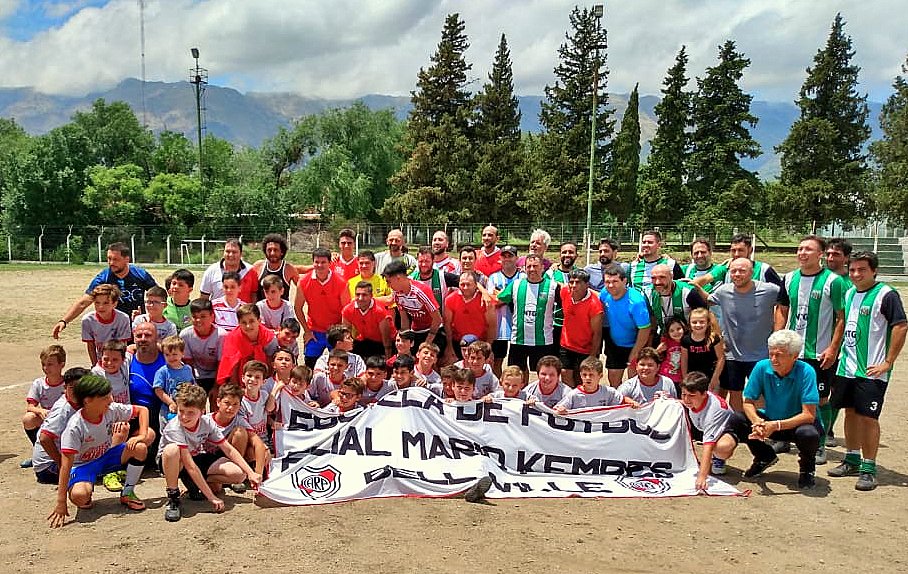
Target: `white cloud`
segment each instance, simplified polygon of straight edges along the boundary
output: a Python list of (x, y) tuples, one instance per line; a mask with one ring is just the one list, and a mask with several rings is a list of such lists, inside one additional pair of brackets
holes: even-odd
[[(313, 96), (346, 97), (371, 93), (406, 95), (413, 89), (418, 68), (427, 66), (439, 40), (446, 12), (458, 11), (464, 19), (471, 46), (467, 53), (475, 90), (485, 81), (501, 33), (508, 35), (518, 93), (541, 94), (557, 62), (557, 48), (563, 41), (573, 0), (527, 0), (519, 2), (489, 2), (485, 0), (444, 0), (432, 2), (413, 0), (270, 0), (266, 3), (243, 0), (146, 0), (146, 64), (148, 80), (183, 81), (192, 62), (188, 49), (196, 45), (201, 51), (201, 64), (210, 70), (212, 82), (226, 81), (239, 90), (293, 91)], [(861, 66), (864, 89), (883, 97), (905, 56), (907, 26), (899, 0), (876, 0), (872, 11), (860, 0), (831, 0), (822, 3), (775, 0), (726, 1), (642, 0), (606, 3), (603, 23), (609, 33), (609, 90), (627, 92), (639, 81), (641, 93), (656, 93), (681, 44), (688, 45), (691, 81), (716, 61), (717, 46), (730, 37), (752, 62), (743, 84), (762, 99), (793, 100), (816, 51), (824, 44), (836, 11), (842, 11)], [(126, 77), (139, 77), (139, 18), (136, 0), (113, 0), (102, 8), (81, 8), (57, 28), (44, 31), (23, 43), (0, 37), (0, 82), (7, 86), (32, 85), (45, 92), (79, 94), (110, 87)], [(16, 9), (14, 0), (0, 0), (0, 18)], [(80, 2), (54, 2), (62, 10)]]
[(21, 0), (3, 0), (0, 3), (0, 21), (4, 20), (5, 18), (14, 13), (18, 10)]

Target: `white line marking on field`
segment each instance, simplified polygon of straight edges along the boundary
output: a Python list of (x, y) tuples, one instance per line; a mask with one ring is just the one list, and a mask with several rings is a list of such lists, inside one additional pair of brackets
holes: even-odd
[(0, 392), (25, 386), (31, 383), (29, 382), (23, 382), (21, 383), (0, 387)]

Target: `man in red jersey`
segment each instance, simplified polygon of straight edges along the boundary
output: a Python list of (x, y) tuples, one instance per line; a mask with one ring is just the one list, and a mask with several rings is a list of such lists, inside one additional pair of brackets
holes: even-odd
[[(341, 323), (343, 307), (351, 300), (346, 283), (339, 275), (330, 269), (331, 252), (323, 248), (316, 248), (313, 252), (313, 270), (300, 278), (293, 308), (303, 327), (303, 334), (305, 362), (311, 369), (328, 345), (326, 332), (330, 326)], [(308, 302), (308, 316), (303, 309)]]

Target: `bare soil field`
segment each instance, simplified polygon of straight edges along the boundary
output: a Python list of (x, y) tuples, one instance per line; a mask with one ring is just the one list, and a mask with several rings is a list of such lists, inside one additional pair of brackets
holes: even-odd
[[(38, 351), (52, 342), (50, 329), (98, 271), (95, 267), (0, 266), (4, 290), (0, 294), (0, 396), (5, 406), (0, 413), (0, 562), (3, 572), (243, 572), (312, 571), (420, 573), (451, 572), (734, 572), (738, 573), (851, 571), (892, 572), (908, 571), (908, 512), (908, 425), (908, 377), (905, 357), (898, 363), (881, 421), (883, 432), (879, 461), (879, 489), (866, 494), (853, 490), (854, 478), (828, 479), (824, 472), (844, 456), (841, 446), (830, 450), (830, 464), (818, 468), (818, 488), (806, 495), (796, 490), (797, 454), (780, 455), (781, 462), (755, 481), (742, 480), (741, 471), (751, 463), (747, 448), (737, 450), (725, 479), (751, 496), (723, 498), (697, 497), (651, 500), (600, 500), (586, 499), (497, 501), (486, 505), (471, 505), (460, 499), (404, 499), (363, 501), (315, 507), (275, 507), (246, 495), (226, 494), (227, 512), (214, 515), (206, 502), (184, 502), (184, 520), (174, 524), (163, 521), (164, 479), (147, 475), (136, 489), (150, 507), (140, 514), (127, 511), (101, 486), (96, 491), (96, 507), (79, 512), (70, 504), (71, 522), (59, 530), (50, 530), (45, 519), (53, 507), (55, 487), (36, 484), (33, 471), (19, 469), (19, 461), (31, 453), (20, 423), (27, 383), (41, 374)], [(87, 355), (76, 322), (64, 331), (62, 342), (69, 355), (68, 366), (87, 365)], [(160, 281), (168, 272), (157, 267), (151, 271)], [(841, 417), (835, 434), (843, 436)]]

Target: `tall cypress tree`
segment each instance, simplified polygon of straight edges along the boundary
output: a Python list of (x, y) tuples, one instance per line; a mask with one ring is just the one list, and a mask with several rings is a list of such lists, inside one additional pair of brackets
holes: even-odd
[(471, 219), (472, 208), (468, 197), (472, 182), (475, 158), (470, 142), (473, 111), (472, 97), (467, 88), (467, 73), (472, 67), (464, 60), (464, 53), (469, 46), (464, 21), (455, 13), (447, 16), (438, 48), (431, 58), (431, 66), (418, 72), (417, 89), (412, 92), (411, 101), (413, 105), (408, 122), (404, 150), (409, 157), (400, 170), (390, 179), (398, 193), (388, 198), (381, 211), (382, 216), (400, 220), (442, 222)]
[(521, 142), (519, 101), (514, 94), (512, 66), (506, 37), (502, 33), (488, 81), (477, 96), (479, 116), (475, 128), (477, 154), (478, 158), (474, 175), (474, 203), (485, 207), (475, 215), (489, 221), (499, 221), (503, 219), (512, 219), (520, 212), (516, 202), (523, 197), (525, 182), (523, 170), (523, 148)]
[(633, 210), (636, 196), (641, 147), (640, 142), (639, 103), (638, 84), (634, 88), (629, 97), (628, 105), (621, 122), (620, 129), (614, 141), (613, 148), (612, 174), (610, 184), (612, 201), (609, 206), (609, 211), (619, 221), (626, 221)]
[[(870, 136), (866, 95), (860, 95), (857, 90), (859, 67), (851, 63), (854, 53), (850, 37), (844, 33), (844, 22), (841, 15), (837, 13), (825, 46), (817, 52), (799, 94), (800, 117), (793, 125), (787, 138), (776, 150), (782, 154), (781, 190), (798, 208), (797, 218), (810, 220), (817, 225), (837, 220), (848, 220), (865, 213), (869, 207), (869, 188), (866, 177), (868, 172), (863, 146)], [(775, 201), (777, 216), (789, 211), (787, 201)]]
[(893, 84), (895, 92), (889, 96), (881, 111), (880, 122), (884, 138), (871, 144), (871, 150), (878, 168), (877, 178), (878, 182), (877, 202), (880, 213), (884, 213), (890, 220), (903, 224), (908, 224), (908, 76), (908, 57), (901, 68), (902, 75), (896, 77)]
[(536, 182), (523, 205), (536, 218), (580, 219), (586, 212), (590, 156), (591, 125), (594, 71), (597, 71), (597, 111), (594, 195), (599, 199), (594, 208), (600, 212), (607, 198), (601, 191), (602, 185), (608, 178), (608, 162), (610, 142), (614, 129), (613, 110), (609, 109), (607, 97), (606, 32), (599, 25), (592, 9), (575, 7), (570, 14), (571, 29), (566, 35), (566, 41), (558, 50), (560, 61), (554, 71), (556, 82), (545, 88), (546, 98), (542, 104), (540, 119), (544, 129), (538, 150)]
[(746, 220), (752, 217), (759, 202), (762, 187), (757, 180), (756, 174), (743, 168), (739, 162), (742, 157), (757, 157), (760, 153), (760, 146), (751, 136), (748, 126), (754, 127), (759, 119), (749, 112), (752, 96), (743, 92), (738, 83), (750, 61), (736, 50), (734, 41), (726, 41), (719, 49), (719, 63), (707, 69), (703, 79), (697, 78), (698, 91), (693, 100), (692, 115), (694, 125), (689, 165), (688, 192), (693, 210), (688, 210), (698, 218)]
[(686, 74), (688, 59), (686, 47), (682, 46), (676, 57), (674, 65), (667, 71), (662, 90), (663, 98), (655, 107), (658, 124), (655, 136), (651, 142), (651, 150), (646, 164), (641, 171), (636, 211), (642, 221), (650, 223), (668, 223), (676, 220), (679, 206), (687, 205), (685, 186), (689, 148), (689, 134), (687, 130), (691, 124), (691, 94), (685, 90), (689, 80)]

